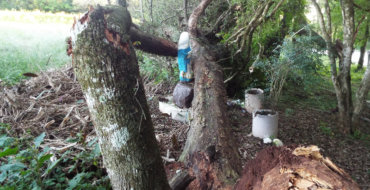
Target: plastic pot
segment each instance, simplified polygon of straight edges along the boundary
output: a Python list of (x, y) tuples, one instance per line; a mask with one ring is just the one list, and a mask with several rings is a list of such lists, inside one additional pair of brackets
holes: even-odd
[(278, 132), (278, 113), (275, 111), (267, 109), (261, 109), (254, 112), (253, 111), (252, 131), (253, 136), (260, 138), (270, 138), (272, 137), (277, 138)]
[(248, 113), (252, 114), (253, 112), (257, 110), (262, 109), (263, 102), (264, 96), (264, 91), (261, 89), (257, 88), (253, 88), (245, 91), (245, 109), (246, 109)]

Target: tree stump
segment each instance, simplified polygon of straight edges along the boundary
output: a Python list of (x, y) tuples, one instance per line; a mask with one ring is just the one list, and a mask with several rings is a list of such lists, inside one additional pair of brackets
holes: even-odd
[(79, 20), (74, 22), (72, 36), (69, 42), (69, 53), (72, 54), (74, 71), (83, 90), (99, 141), (104, 163), (114, 189), (170, 189), (168, 183), (157, 143), (154, 135), (154, 131), (147, 103), (134, 49), (129, 37), (129, 31), (131, 24), (131, 18), (126, 7), (98, 7), (94, 10), (90, 10)]

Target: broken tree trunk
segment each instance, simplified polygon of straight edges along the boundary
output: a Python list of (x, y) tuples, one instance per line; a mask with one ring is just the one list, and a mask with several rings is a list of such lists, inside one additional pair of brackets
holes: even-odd
[(98, 6), (95, 10), (91, 10), (74, 24), (69, 51), (72, 55), (74, 71), (83, 90), (94, 125), (103, 157), (103, 161), (114, 189), (170, 189), (166, 177), (155, 136), (153, 127), (141, 79), (135, 53), (128, 34), (131, 24), (131, 19), (126, 7), (103, 7)]
[(353, 181), (347, 173), (338, 167), (329, 159), (325, 158), (321, 155), (317, 146), (299, 147), (289, 146), (291, 147), (268, 147), (259, 152), (254, 160), (249, 161), (246, 165), (244, 170), (243, 175), (236, 185), (234, 190), (260, 190), (303, 189), (313, 189), (332, 190), (336, 189), (349, 190), (358, 190), (360, 189), (357, 183)]
[(190, 173), (197, 178), (190, 184), (190, 189), (215, 189), (231, 187), (237, 179), (240, 167), (240, 159), (236, 147), (238, 147), (232, 135), (230, 124), (227, 114), (226, 101), (226, 92), (224, 84), (222, 69), (216, 62), (216, 55), (212, 54), (211, 50), (206, 47), (206, 44), (202, 44), (198, 42), (197, 25), (198, 18), (211, 1), (209, 0), (203, 0), (193, 12), (189, 19), (189, 31), (191, 38), (192, 54), (191, 61), (193, 65), (195, 78), (194, 93), (194, 99), (192, 104), (193, 116), (185, 147), (180, 159), (186, 162), (190, 169)]

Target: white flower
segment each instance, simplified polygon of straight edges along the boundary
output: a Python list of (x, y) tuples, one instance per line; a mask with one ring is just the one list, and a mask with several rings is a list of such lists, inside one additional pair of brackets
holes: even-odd
[(271, 138), (267, 138), (269, 137), (263, 139), (264, 144), (272, 143), (272, 142)]
[(273, 142), (274, 145), (278, 147), (283, 146), (283, 142), (282, 141), (278, 139), (274, 139)]

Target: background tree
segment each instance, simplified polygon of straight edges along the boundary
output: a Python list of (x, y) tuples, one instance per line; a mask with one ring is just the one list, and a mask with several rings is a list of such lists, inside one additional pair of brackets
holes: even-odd
[[(315, 0), (311, 0), (317, 11), (322, 35), (325, 40), (328, 51), (331, 69), (331, 75), (336, 94), (339, 113), (339, 129), (345, 133), (354, 131), (352, 120), (360, 115), (359, 109), (355, 108), (356, 112), (354, 112), (352, 99), (351, 82), (350, 70), (351, 68), (351, 60), (355, 38), (354, 6), (353, 1), (347, 0), (341, 0), (340, 2), (342, 14), (343, 39), (343, 43), (339, 40), (334, 40), (332, 31), (331, 12), (330, 6), (328, 0), (324, 0), (324, 6), (325, 14), (323, 14), (319, 5)], [(365, 94), (365, 96), (358, 96), (357, 101), (362, 103), (357, 103), (356, 106), (363, 103), (368, 92), (369, 72), (366, 72), (361, 84), (364, 88), (360, 88), (357, 94)], [(337, 67), (337, 58), (338, 62), (338, 70)]]

